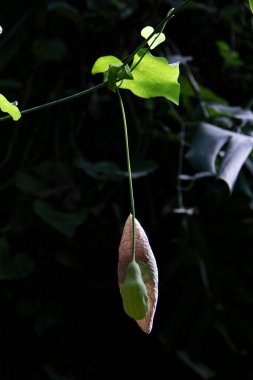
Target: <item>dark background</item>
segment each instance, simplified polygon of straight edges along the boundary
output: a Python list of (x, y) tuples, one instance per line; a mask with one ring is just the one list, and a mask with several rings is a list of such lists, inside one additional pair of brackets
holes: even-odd
[[(117, 175), (114, 169), (126, 170), (123, 127), (117, 96), (105, 88), (72, 101), (23, 116), (19, 122), (5, 121), (0, 124), (0, 197), (0, 380), (71, 380), (105, 378), (150, 378), (153, 372), (156, 379), (253, 379), (253, 327), (252, 320), (253, 290), (252, 286), (253, 252), (252, 175), (244, 166), (232, 195), (228, 195), (221, 183), (213, 178), (200, 179), (192, 184), (187, 183), (183, 192), (185, 206), (199, 210), (195, 215), (177, 214), (172, 211), (178, 207), (177, 179), (182, 119), (186, 124), (185, 152), (196, 123), (205, 119), (198, 95), (192, 89), (192, 76), (200, 86), (213, 91), (212, 98), (232, 106), (251, 107), (253, 102), (252, 18), (247, 1), (210, 1), (194, 1), (169, 22), (165, 31), (168, 40), (153, 52), (172, 61), (176, 56), (188, 57), (188, 69), (181, 63), (181, 95), (179, 108), (162, 98), (147, 100), (138, 98), (127, 91), (122, 92), (127, 114), (133, 172), (141, 173), (141, 177), (134, 180), (136, 215), (148, 235), (159, 269), (159, 299), (152, 332), (147, 337), (124, 312), (117, 284), (118, 248), (124, 223), (131, 211), (127, 178)], [(139, 1), (26, 1), (8, 0), (0, 4), (0, 20), (3, 30), (0, 40), (0, 91), (11, 101), (17, 100), (21, 110), (67, 96), (100, 83), (101, 77), (91, 75), (91, 68), (97, 58), (103, 55), (114, 55), (122, 59), (132, 52), (141, 41), (140, 30), (147, 25), (157, 25), (178, 1), (153, 0)], [(224, 54), (217, 48), (217, 41), (225, 41), (230, 50)], [(185, 159), (182, 170), (185, 174), (194, 172)]]

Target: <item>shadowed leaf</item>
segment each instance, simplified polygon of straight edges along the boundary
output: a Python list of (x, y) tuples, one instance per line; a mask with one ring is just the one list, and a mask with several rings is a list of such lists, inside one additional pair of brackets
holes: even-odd
[(34, 206), (35, 212), (44, 222), (52, 227), (61, 233), (68, 237), (73, 237), (74, 234), (77, 227), (83, 223), (86, 217), (86, 213), (82, 210), (77, 212), (69, 213), (56, 210), (48, 203), (38, 200), (34, 202)]
[[(252, 150), (253, 144), (253, 140), (251, 137), (237, 133), (228, 131), (210, 124), (202, 122), (198, 127), (190, 148), (186, 155), (186, 157), (192, 166), (197, 170), (201, 172), (209, 172), (226, 183), (230, 191), (232, 191), (242, 166)], [(224, 148), (224, 157), (222, 157), (220, 164), (217, 163), (217, 159), (222, 150)]]

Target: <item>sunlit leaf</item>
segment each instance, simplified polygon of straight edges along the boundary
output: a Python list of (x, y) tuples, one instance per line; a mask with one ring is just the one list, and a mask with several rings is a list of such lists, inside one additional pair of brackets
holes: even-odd
[(177, 104), (179, 103), (179, 99), (180, 87), (178, 82), (179, 72), (179, 63), (169, 65), (168, 62), (165, 58), (155, 57), (148, 52), (144, 55), (145, 51), (143, 49), (135, 55), (131, 68), (135, 66), (139, 62), (138, 64), (132, 72), (134, 77), (134, 81), (124, 81), (120, 86), (121, 88), (128, 89), (134, 93), (134, 94), (143, 98), (164, 97)]
[[(144, 49), (141, 49), (135, 56), (131, 68), (134, 80), (124, 80), (119, 83), (120, 88), (130, 90), (136, 95), (143, 98), (164, 97), (178, 105), (179, 101), (180, 86), (178, 82), (179, 72), (179, 63), (172, 64), (168, 64), (168, 62), (165, 58), (155, 57)], [(113, 56), (104, 56), (97, 60), (92, 68), (92, 74), (102, 73), (108, 71), (110, 65), (119, 65), (123, 63), (117, 58)]]
[(252, 14), (253, 12), (253, 0), (249, 0), (249, 3)]
[[(148, 44), (151, 50), (152, 49), (153, 49), (160, 44), (165, 41), (166, 37), (165, 37), (164, 33), (156, 33), (148, 40)], [(150, 26), (145, 26), (141, 31), (141, 35), (146, 39), (154, 32), (154, 28)]]
[[(136, 322), (145, 333), (150, 333), (152, 329), (154, 315), (155, 313), (158, 295), (158, 272), (156, 262), (146, 234), (139, 222), (135, 218), (136, 238), (136, 261), (140, 268), (141, 276), (146, 288), (149, 304), (149, 310), (146, 316), (141, 320), (136, 319)], [(126, 277), (129, 264), (132, 260), (132, 216), (129, 215), (124, 227), (120, 244), (119, 249), (118, 276), (118, 281), (121, 294)], [(140, 304), (136, 305), (132, 305), (132, 309), (138, 309), (139, 311)], [(135, 302), (135, 298), (133, 298), (132, 302)], [(137, 302), (140, 302), (139, 297)]]
[(17, 106), (11, 103), (1, 94), (0, 95), (0, 109), (4, 112), (8, 113), (13, 119), (13, 120), (17, 121), (21, 116), (21, 114)]
[(112, 65), (119, 66), (123, 64), (123, 63), (121, 60), (114, 56), (110, 56), (110, 55), (108, 56), (103, 56), (97, 59), (92, 68), (92, 71), (91, 71), (93, 75), (99, 73), (103, 73), (108, 70), (109, 70), (109, 66)]

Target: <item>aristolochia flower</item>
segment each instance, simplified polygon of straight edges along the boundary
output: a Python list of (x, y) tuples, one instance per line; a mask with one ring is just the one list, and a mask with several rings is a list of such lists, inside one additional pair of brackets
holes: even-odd
[(137, 323), (144, 332), (149, 334), (152, 329), (154, 314), (156, 309), (158, 294), (158, 272), (156, 262), (146, 234), (139, 222), (135, 219), (136, 244), (135, 253), (135, 260), (132, 260), (132, 215), (129, 215), (124, 227), (119, 249), (118, 276), (118, 282), (123, 302), (124, 309), (129, 316), (136, 320)]

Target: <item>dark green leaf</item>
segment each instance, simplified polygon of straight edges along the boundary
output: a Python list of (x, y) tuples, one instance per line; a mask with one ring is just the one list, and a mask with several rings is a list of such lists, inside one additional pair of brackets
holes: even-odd
[(41, 179), (36, 178), (30, 174), (26, 172), (19, 172), (16, 177), (15, 182), (15, 186), (16, 184), (17, 188), (28, 194), (37, 195), (41, 192), (47, 189), (47, 184)]
[(33, 52), (37, 60), (41, 62), (57, 62), (62, 61), (66, 54), (67, 50), (65, 43), (60, 39), (59, 38), (56, 38), (52, 39), (40, 39), (36, 40), (33, 44)]
[(195, 371), (202, 379), (207, 380), (212, 378), (215, 376), (215, 372), (202, 363), (198, 362), (194, 362), (188, 355), (185, 351), (177, 351), (176, 353), (180, 360), (186, 365)]
[(121, 67), (123, 66), (116, 66), (112, 64), (109, 65), (108, 78), (108, 87), (111, 91), (115, 92), (116, 88), (116, 83), (120, 80), (126, 79), (131, 80), (133, 79), (133, 76), (128, 65)]
[(25, 278), (33, 272), (34, 268), (34, 264), (30, 256), (26, 254), (18, 254), (11, 256), (9, 252), (9, 246), (8, 242), (4, 239), (0, 239), (0, 280), (17, 280)]
[(80, 14), (78, 9), (72, 5), (65, 1), (51, 1), (47, 6), (48, 10), (57, 12), (58, 13), (74, 21), (78, 21), (80, 18)]
[[(128, 177), (128, 172), (120, 169), (116, 163), (108, 161), (103, 161), (95, 163), (90, 163), (92, 162), (81, 160), (83, 159), (79, 159), (75, 161), (75, 166), (81, 169), (88, 175), (96, 179), (103, 180), (120, 180)], [(154, 161), (142, 160), (132, 162), (132, 176), (134, 179), (146, 176), (156, 170), (158, 166)]]
[(78, 226), (80, 226), (84, 222), (86, 218), (86, 214), (84, 210), (76, 212), (70, 213), (63, 212), (56, 210), (48, 203), (42, 201), (36, 200), (34, 204), (35, 213), (47, 224), (54, 228), (59, 232), (68, 237), (73, 237), (74, 234)]

